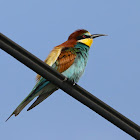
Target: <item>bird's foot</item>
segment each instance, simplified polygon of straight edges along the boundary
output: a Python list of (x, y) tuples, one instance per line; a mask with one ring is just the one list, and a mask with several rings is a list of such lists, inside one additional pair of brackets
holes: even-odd
[(63, 79), (64, 82), (67, 81), (74, 86), (75, 85), (77, 84), (74, 82), (75, 81), (68, 78), (66, 76), (64, 80)]
[(63, 81), (64, 82), (68, 80), (68, 78), (66, 76)]
[(67, 81), (74, 86), (77, 84), (73, 81), (75, 80), (72, 80), (68, 79)]
[(70, 80), (73, 86), (77, 85), (76, 84), (74, 80)]

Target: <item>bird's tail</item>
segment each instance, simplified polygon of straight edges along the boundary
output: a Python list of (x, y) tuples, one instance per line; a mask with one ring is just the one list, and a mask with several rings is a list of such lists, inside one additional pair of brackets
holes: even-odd
[[(29, 110), (33, 108), (40, 103), (55, 91), (58, 89), (56, 86), (48, 82), (46, 86), (43, 86), (44, 88), (41, 87), (42, 85), (41, 83), (40, 86), (39, 88), (34, 88), (33, 89), (30, 93), (19, 105), (9, 117), (6, 121), (13, 115), (17, 116), (23, 109), (26, 105), (30, 103), (36, 96), (39, 96), (36, 100), (31, 106), (28, 110)], [(39, 89), (40, 87), (42, 88), (40, 89)]]
[(57, 90), (57, 88), (53, 88), (55, 89), (52, 89), (52, 91), (42, 93), (42, 94), (38, 96), (38, 97), (35, 101), (27, 110), (28, 112), (30, 110), (39, 104), (52, 94), (53, 92)]
[(9, 117), (6, 121), (13, 115), (17, 116), (23, 109), (26, 105), (30, 103), (36, 96), (35, 96), (32, 98), (29, 97), (33, 94), (33, 91), (31, 91), (31, 92), (19, 105)]

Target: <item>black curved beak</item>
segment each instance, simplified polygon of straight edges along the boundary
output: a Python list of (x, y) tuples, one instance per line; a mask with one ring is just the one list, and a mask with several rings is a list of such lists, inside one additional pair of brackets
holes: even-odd
[(105, 34), (92, 34), (91, 37), (92, 39), (102, 36), (108, 36)]

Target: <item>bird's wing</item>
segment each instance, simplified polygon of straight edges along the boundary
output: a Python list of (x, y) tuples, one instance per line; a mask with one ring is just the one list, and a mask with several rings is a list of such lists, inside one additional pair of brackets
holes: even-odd
[[(50, 66), (51, 66), (55, 63), (61, 52), (62, 48), (63, 47), (57, 46), (50, 52), (50, 53), (47, 58), (46, 58), (44, 62)], [(38, 75), (37, 73), (36, 80), (39, 81), (41, 77), (39, 74)]]
[[(45, 63), (52, 67), (61, 73), (68, 69), (73, 63), (76, 57), (76, 52), (79, 50), (73, 47), (63, 47), (65, 48), (61, 47), (62, 48), (58, 47), (55, 47), (48, 56), (45, 60)], [(38, 82), (40, 80), (41, 76), (38, 74), (36, 78)]]
[(61, 53), (52, 67), (53, 67), (58, 71), (61, 73), (68, 69), (74, 62), (74, 61), (76, 57), (76, 49), (74, 48), (65, 48), (63, 49), (62, 49)]

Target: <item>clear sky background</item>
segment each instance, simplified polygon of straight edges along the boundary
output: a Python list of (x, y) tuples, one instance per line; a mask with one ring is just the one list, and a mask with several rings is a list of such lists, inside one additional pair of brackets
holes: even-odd
[[(85, 28), (92, 33), (101, 33), (108, 34), (108, 36), (95, 39), (90, 51), (89, 61), (88, 62), (85, 73), (78, 84), (93, 94), (136, 123), (140, 125), (140, 40), (140, 0), (119, 0), (115, 1), (111, 0), (69, 0), (71, 1), (61, 0), (58, 1), (54, 0), (46, 1), (48, 0), (26, 0), (22, 1), (16, 0), (0, 0), (0, 32), (4, 34), (29, 51), (41, 59), (44, 60), (47, 56), (54, 46), (58, 45), (67, 40), (68, 36), (77, 29)], [(18, 117), (12, 117), (6, 124), (5, 121), (13, 111), (32, 89), (35, 84), (35, 79), (36, 73), (31, 70), (3, 51), (0, 50), (0, 105), (0, 140), (7, 140), (11, 139), (20, 140), (91, 140), (132, 140), (133, 138), (82, 104), (65, 93), (60, 89), (31, 111), (27, 112), (25, 108)]]

